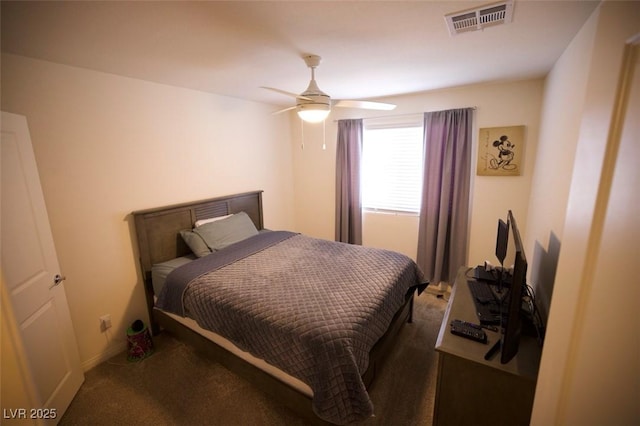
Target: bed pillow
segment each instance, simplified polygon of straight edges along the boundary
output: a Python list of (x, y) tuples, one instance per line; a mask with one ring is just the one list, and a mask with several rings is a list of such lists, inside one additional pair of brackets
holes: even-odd
[(187, 245), (191, 250), (197, 257), (203, 257), (211, 253), (210, 249), (206, 243), (200, 235), (190, 230), (183, 230), (179, 232), (181, 236)]
[(228, 214), (230, 215), (221, 216), (212, 218), (197, 220), (194, 225), (196, 228), (201, 226), (207, 223), (213, 222), (225, 219), (230, 217), (234, 215), (232, 214)]
[(259, 233), (249, 216), (243, 211), (225, 219), (204, 224), (194, 229), (194, 232), (201, 236), (208, 247), (213, 251), (219, 250), (231, 244), (238, 242)]

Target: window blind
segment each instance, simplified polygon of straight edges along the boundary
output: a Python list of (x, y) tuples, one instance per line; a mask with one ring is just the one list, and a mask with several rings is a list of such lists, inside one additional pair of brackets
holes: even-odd
[(381, 123), (367, 123), (364, 128), (363, 143), (362, 172), (362, 186), (363, 208), (373, 210), (417, 213), (420, 209), (423, 174), (423, 126), (421, 122), (414, 120), (409, 121), (405, 120), (401, 121)]

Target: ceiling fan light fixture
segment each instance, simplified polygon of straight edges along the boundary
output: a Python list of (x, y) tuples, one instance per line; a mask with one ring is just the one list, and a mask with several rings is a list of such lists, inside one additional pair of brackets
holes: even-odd
[[(321, 60), (320, 56), (314, 55), (306, 55), (303, 58), (311, 71), (311, 79), (306, 91), (299, 95), (283, 90), (263, 86), (263, 88), (282, 94), (296, 98), (296, 106), (283, 109), (274, 113), (277, 114), (296, 108), (298, 116), (304, 121), (311, 123), (319, 123), (324, 121), (328, 116), (331, 110), (332, 102), (330, 96), (320, 90), (315, 80), (315, 68), (319, 65)], [(342, 100), (335, 103), (335, 106), (341, 107), (382, 110), (393, 110), (397, 105), (385, 103), (366, 101)]]
[(325, 120), (328, 116), (330, 112), (330, 106), (325, 104), (304, 104), (302, 105), (298, 105), (297, 109), (297, 113), (300, 118), (304, 121), (311, 123), (319, 123)]

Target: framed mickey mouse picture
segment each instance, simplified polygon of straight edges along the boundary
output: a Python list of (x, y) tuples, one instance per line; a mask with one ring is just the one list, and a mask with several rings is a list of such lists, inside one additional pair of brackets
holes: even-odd
[(506, 127), (480, 128), (478, 143), (477, 175), (484, 176), (517, 176), (521, 174), (524, 151), (524, 140), (525, 126), (512, 126)]

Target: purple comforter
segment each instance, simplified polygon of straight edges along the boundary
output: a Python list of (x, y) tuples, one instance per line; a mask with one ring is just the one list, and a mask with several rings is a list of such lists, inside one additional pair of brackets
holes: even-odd
[(308, 384), (313, 391), (313, 409), (319, 417), (332, 423), (343, 424), (365, 419), (373, 414), (373, 406), (361, 377), (368, 365), (370, 350), (387, 329), (395, 313), (402, 305), (409, 289), (423, 283), (422, 273), (411, 259), (396, 252), (322, 240), (282, 231), (275, 231), (260, 234), (179, 268), (169, 275), (158, 300), (158, 308), (192, 317), (202, 327), (220, 334), (238, 346)]

